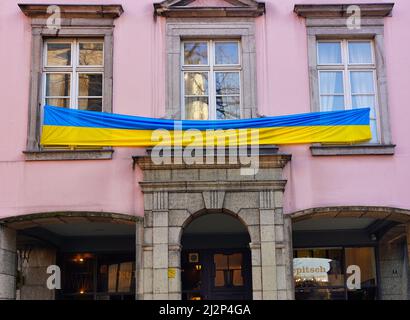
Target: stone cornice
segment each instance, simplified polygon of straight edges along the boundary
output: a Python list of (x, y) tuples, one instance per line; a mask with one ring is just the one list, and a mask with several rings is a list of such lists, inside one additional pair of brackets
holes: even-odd
[[(133, 158), (134, 166), (137, 165), (143, 170), (164, 170), (187, 169), (225, 169), (246, 168), (247, 166), (240, 163), (238, 158), (238, 163), (234, 164), (229, 164), (229, 156), (226, 156), (223, 164), (217, 164), (217, 157), (215, 156), (213, 164), (206, 164), (204, 159), (204, 164), (189, 164), (183, 163), (182, 159), (178, 159), (181, 163), (176, 162), (174, 157), (172, 157), (172, 164), (164, 164), (158, 165), (153, 163), (151, 158), (148, 154), (144, 156), (134, 156)], [(291, 155), (285, 154), (276, 153), (276, 154), (267, 155), (259, 154), (259, 168), (283, 168), (291, 159)]]
[(287, 181), (285, 180), (259, 180), (257, 181), (253, 180), (251, 181), (215, 181), (211, 183), (208, 181), (175, 181), (163, 182), (165, 181), (157, 182), (150, 181), (144, 182), (139, 182), (140, 187), (144, 193), (157, 192), (159, 191), (186, 192), (219, 191), (242, 191), (240, 192), (249, 191), (272, 190), (279, 190), (283, 191)]
[(381, 18), (391, 16), (394, 3), (368, 3), (366, 4), (296, 4), (294, 8), (294, 12), (299, 16), (307, 18), (336, 18), (347, 17), (352, 15), (348, 13), (348, 7), (354, 5), (359, 6), (361, 10), (361, 17), (368, 17)]
[[(114, 19), (119, 17), (124, 11), (121, 5), (104, 5), (64, 4), (59, 4), (58, 6), (61, 11), (61, 17), (66, 19), (75, 18), (100, 19)], [(47, 12), (47, 8), (51, 6), (51, 4), (18, 4), (22, 12), (27, 16), (31, 18), (48, 18), (51, 14)]]
[(192, 1), (164, 1), (160, 3), (154, 3), (154, 9), (155, 15), (159, 16), (177, 18), (187, 18), (192, 17), (196, 18), (201, 17), (211, 18), (222, 17), (255, 17), (263, 15), (265, 12), (265, 4), (261, 2), (251, 1), (229, 0), (231, 1), (226, 1), (232, 4), (232, 6), (220, 7), (202, 7), (188, 6)]

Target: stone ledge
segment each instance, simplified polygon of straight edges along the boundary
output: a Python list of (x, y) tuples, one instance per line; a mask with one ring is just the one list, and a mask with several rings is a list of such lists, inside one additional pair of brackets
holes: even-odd
[(154, 12), (156, 16), (176, 18), (188, 18), (193, 17), (198, 18), (207, 17), (205, 18), (213, 17), (211, 18), (224, 17), (257, 17), (263, 15), (265, 12), (265, 3), (254, 1), (234, 1), (227, 1), (234, 5), (225, 7), (221, 6), (189, 6), (190, 1), (172, 1), (166, 0), (159, 3), (154, 3)]
[(26, 150), (22, 152), (25, 154), (25, 159), (28, 161), (41, 161), (64, 160), (111, 160), (114, 149), (103, 149), (101, 150)]
[(392, 15), (392, 10), (394, 6), (394, 3), (370, 3), (366, 4), (296, 4), (294, 7), (294, 12), (299, 16), (306, 18), (334, 18), (347, 17), (351, 15), (347, 11), (349, 6), (354, 5), (359, 6), (361, 10), (361, 17), (387, 17)]
[[(95, 18), (93, 19), (109, 18), (114, 19), (119, 17), (124, 11), (121, 5), (112, 4), (110, 5), (103, 5), (71, 4), (58, 4), (57, 6), (61, 9), (61, 18)], [(23, 13), (27, 16), (31, 18), (47, 18), (52, 14), (47, 12), (47, 9), (53, 4), (17, 4)]]
[(243, 192), (248, 191), (273, 190), (277, 190), (281, 191), (284, 190), (286, 184), (286, 180), (265, 180), (257, 181), (253, 180), (254, 181), (189, 181), (151, 182), (139, 182), (140, 185), (144, 193), (161, 191), (176, 192), (191, 192), (213, 191), (217, 190), (230, 192), (239, 191)]
[(314, 145), (310, 147), (312, 156), (340, 156), (361, 155), (365, 156), (366, 155), (394, 155), (395, 151), (395, 145), (347, 145), (340, 146), (318, 145)]

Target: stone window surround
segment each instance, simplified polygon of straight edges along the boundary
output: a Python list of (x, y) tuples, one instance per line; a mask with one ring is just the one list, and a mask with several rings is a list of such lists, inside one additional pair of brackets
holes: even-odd
[(257, 117), (256, 88), (256, 68), (255, 33), (254, 18), (220, 18), (216, 19), (202, 18), (193, 19), (189, 18), (167, 18), (166, 25), (166, 82), (167, 86), (166, 93), (166, 118), (181, 119), (181, 110), (182, 100), (181, 91), (181, 41), (188, 39), (239, 39), (241, 43), (242, 68), (241, 77), (242, 88), (241, 97), (241, 116), (247, 118), (252, 118)]
[(378, 90), (378, 109), (380, 120), (380, 136), (381, 140), (379, 144), (341, 145), (331, 145), (313, 144), (310, 148), (313, 156), (376, 155), (393, 155), (395, 146), (392, 142), (388, 108), (388, 100), (387, 83), (384, 48), (384, 17), (391, 15), (393, 4), (368, 4), (364, 6), (360, 4), (362, 11), (361, 28), (357, 29), (349, 30), (346, 25), (346, 15), (347, 5), (296, 5), (294, 11), (300, 16), (306, 18), (308, 49), (309, 83), (310, 87), (310, 100), (312, 112), (319, 111), (319, 94), (317, 70), (317, 61), (316, 44), (318, 39), (368, 39), (374, 41)]
[(106, 148), (90, 150), (85, 149), (71, 150), (45, 150), (40, 147), (39, 141), (41, 126), (40, 120), (41, 96), (41, 84), (42, 62), (44, 39), (49, 37), (80, 38), (104, 38), (104, 66), (103, 111), (112, 113), (113, 63), (113, 32), (114, 26), (113, 21), (123, 13), (122, 5), (59, 5), (61, 12), (61, 29), (46, 28), (47, 20), (51, 14), (46, 13), (49, 5), (19, 4), (21, 11), (30, 18), (32, 34), (30, 84), (27, 143), (26, 150), (23, 151), (26, 160), (83, 160), (112, 159), (113, 148)]

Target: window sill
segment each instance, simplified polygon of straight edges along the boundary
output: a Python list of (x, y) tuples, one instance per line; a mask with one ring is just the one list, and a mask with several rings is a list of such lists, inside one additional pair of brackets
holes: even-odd
[(391, 144), (385, 145), (381, 144), (379, 145), (345, 145), (341, 146), (333, 145), (312, 145), (310, 148), (312, 156), (339, 156), (362, 155), (394, 155), (395, 145)]
[(113, 149), (103, 149), (101, 150), (27, 150), (23, 152), (27, 161), (36, 161), (59, 160), (108, 160), (112, 159)]

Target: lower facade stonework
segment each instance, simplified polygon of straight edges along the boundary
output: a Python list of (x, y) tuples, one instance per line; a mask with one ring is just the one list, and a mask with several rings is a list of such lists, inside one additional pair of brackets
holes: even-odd
[(16, 232), (12, 229), (6, 227), (0, 224), (0, 300), (10, 300), (16, 298)]
[(138, 158), (137, 162), (144, 174), (144, 182), (140, 182), (144, 197), (144, 221), (143, 238), (141, 242), (142, 268), (138, 274), (137, 299), (181, 299), (183, 292), (181, 274), (181, 251), (185, 249), (180, 242), (184, 231), (191, 222), (204, 215), (217, 213), (231, 216), (237, 219), (245, 226), (250, 238), (248, 248), (251, 253), (251, 261), (252, 295), (253, 299), (293, 299), (293, 279), (291, 271), (292, 252), (291, 221), (289, 217), (283, 215), (283, 194), (286, 182), (282, 178), (282, 169), (289, 159), (288, 155), (275, 155), (270, 157), (269, 161), (265, 161), (257, 174), (248, 176), (241, 175), (240, 167), (225, 165), (220, 166), (192, 165), (188, 168), (175, 166), (152, 166), (149, 157)]

